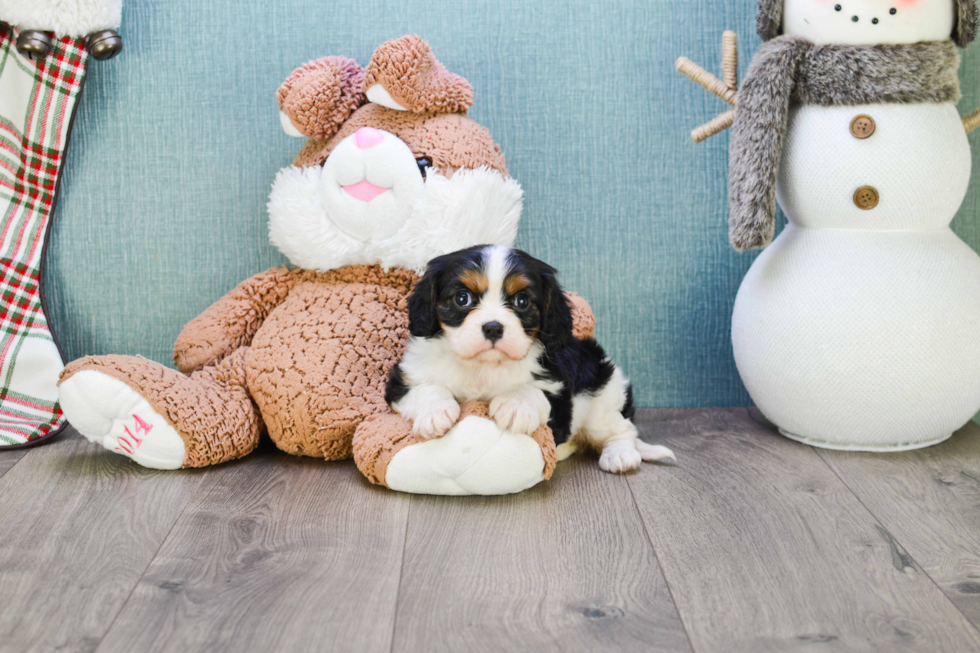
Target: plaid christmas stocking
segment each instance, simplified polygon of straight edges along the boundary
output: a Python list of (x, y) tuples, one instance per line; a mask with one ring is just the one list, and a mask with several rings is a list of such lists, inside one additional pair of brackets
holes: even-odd
[(45, 316), (41, 279), (47, 236), (76, 104), (83, 82), (87, 57), (84, 38), (64, 37), (54, 41), (52, 52), (35, 62), (23, 57), (16, 49), (17, 29), (0, 24), (0, 448), (21, 445), (55, 435), (66, 423), (58, 404), (57, 379), (64, 362)]

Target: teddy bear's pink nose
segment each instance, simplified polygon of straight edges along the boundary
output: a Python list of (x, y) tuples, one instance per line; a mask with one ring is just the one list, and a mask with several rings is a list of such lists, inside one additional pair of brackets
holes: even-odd
[(384, 139), (383, 133), (379, 130), (369, 127), (362, 127), (355, 132), (355, 142), (359, 149), (369, 149), (380, 144)]

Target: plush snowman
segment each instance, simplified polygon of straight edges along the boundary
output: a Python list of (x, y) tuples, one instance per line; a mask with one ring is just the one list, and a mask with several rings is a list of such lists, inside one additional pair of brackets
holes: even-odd
[(753, 263), (737, 295), (731, 329), (738, 372), (757, 406), (789, 438), (828, 448), (885, 451), (919, 448), (943, 441), (980, 411), (980, 258), (948, 228), (967, 192), (972, 164), (966, 131), (977, 123), (975, 115), (964, 124), (957, 111), (959, 53), (975, 37), (977, 0), (761, 0), (758, 15), (758, 29), (764, 40), (736, 96), (730, 55), (725, 84), (688, 70), (690, 75), (737, 106), (696, 134), (703, 137), (733, 123), (730, 156), (730, 240), (739, 251), (766, 246), (772, 240), (776, 199), (790, 223)]

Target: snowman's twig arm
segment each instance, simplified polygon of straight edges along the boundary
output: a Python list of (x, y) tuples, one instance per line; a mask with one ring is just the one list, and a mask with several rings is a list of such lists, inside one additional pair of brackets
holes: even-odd
[(721, 114), (712, 120), (691, 131), (691, 138), (695, 143), (699, 143), (731, 127), (734, 121), (735, 111), (733, 109)]
[[(685, 57), (678, 58), (675, 65), (677, 70), (733, 107), (737, 105), (738, 56), (737, 51), (737, 35), (731, 31), (725, 31), (722, 40), (722, 66), (724, 82)], [(729, 110), (691, 132), (691, 138), (695, 143), (699, 143), (716, 134), (732, 126), (734, 119), (734, 110)]]
[(737, 90), (738, 78), (738, 65), (737, 36), (735, 32), (728, 30), (723, 33), (723, 41), (722, 64), (724, 82), (726, 86), (733, 90)]
[(685, 57), (680, 57), (676, 63), (676, 69), (690, 79), (729, 104), (733, 106), (736, 104), (736, 90), (730, 87), (710, 73)]
[(979, 109), (963, 119), (963, 123), (967, 133), (969, 133), (980, 126), (980, 109)]

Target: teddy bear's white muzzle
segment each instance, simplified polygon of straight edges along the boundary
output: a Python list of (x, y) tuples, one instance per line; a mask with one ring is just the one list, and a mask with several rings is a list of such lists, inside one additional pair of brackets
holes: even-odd
[(364, 127), (342, 141), (329, 156), (323, 167), (322, 176), (321, 199), (327, 214), (337, 227), (353, 238), (361, 241), (378, 240), (389, 237), (398, 231), (409, 217), (411, 208), (423, 190), (424, 182), (412, 152), (402, 140), (388, 132), (368, 127)]

